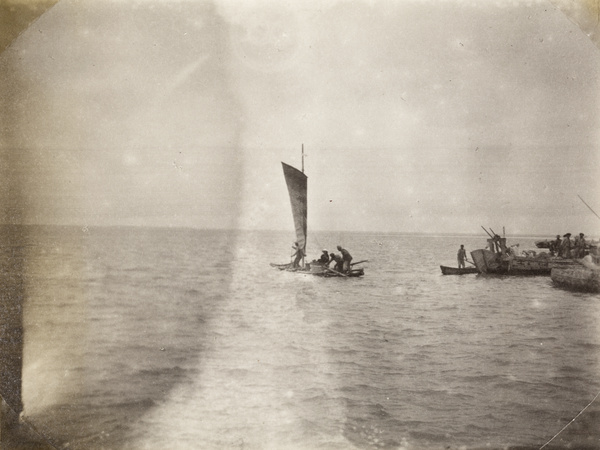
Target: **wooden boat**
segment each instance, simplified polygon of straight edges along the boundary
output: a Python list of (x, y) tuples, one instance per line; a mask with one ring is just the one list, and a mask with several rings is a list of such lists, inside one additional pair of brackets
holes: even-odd
[(578, 264), (570, 267), (562, 267), (553, 268), (551, 272), (551, 278), (554, 284), (560, 287), (577, 291), (600, 292), (600, 257), (597, 246), (593, 246), (590, 251), (590, 254), (578, 261)]
[[(600, 292), (600, 250), (598, 240), (586, 241), (585, 250), (586, 255), (581, 259), (577, 260), (578, 264), (571, 267), (556, 267), (551, 270), (551, 278), (554, 284), (560, 287), (575, 291)], [(600, 216), (578, 195), (580, 199), (590, 210), (595, 215), (600, 219)]]
[(479, 273), (479, 270), (475, 267), (466, 267), (464, 268), (452, 267), (440, 265), (441, 270), (443, 275), (459, 275), (468, 274)]
[(554, 268), (551, 272), (551, 278), (554, 284), (567, 289), (579, 291), (596, 292), (600, 292), (600, 268), (591, 268), (580, 265), (578, 267), (560, 268)]
[(516, 275), (523, 276), (529, 275), (536, 276), (549, 276), (553, 268), (557, 268), (572, 267), (578, 265), (575, 260), (548, 255), (547, 253), (535, 254), (531, 252), (526, 255), (517, 255), (513, 252), (509, 251), (506, 246), (506, 238), (501, 238), (496, 236), (488, 240), (488, 247), (493, 250), (483, 249), (478, 249), (471, 252), (471, 257), (477, 268), (481, 273), (488, 274)]
[[(282, 162), (283, 171), (289, 193), (298, 247), (306, 254), (307, 232), (307, 176), (301, 171), (287, 164)], [(284, 264), (275, 264), (271, 263), (271, 266), (286, 271), (325, 277), (359, 277), (364, 275), (364, 269), (351, 269), (347, 272), (343, 273), (315, 261), (311, 263), (305, 263), (303, 259), (301, 267), (293, 267), (292, 263)], [(351, 265), (359, 264), (364, 260)]]
[(541, 241), (536, 241), (535, 244), (537, 248), (543, 248), (548, 249), (551, 247), (552, 243), (552, 242), (548, 240), (545, 240)]

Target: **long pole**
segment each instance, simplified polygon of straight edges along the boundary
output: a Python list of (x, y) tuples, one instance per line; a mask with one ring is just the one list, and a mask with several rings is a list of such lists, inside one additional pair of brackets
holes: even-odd
[(587, 203), (583, 200), (581, 196), (578, 195), (578, 196), (583, 203), (587, 206), (594, 215), (600, 219), (600, 217)]
[(492, 238), (494, 237), (487, 231), (489, 230), (487, 230), (482, 226), (481, 225), (482, 230), (483, 228), (484, 230), (488, 235), (491, 239)]
[[(307, 237), (305, 234), (305, 240), (304, 244), (302, 260), (302, 265), (304, 268), (305, 264), (305, 258), (307, 241)], [(302, 173), (304, 173), (304, 147), (303, 142), (301, 147), (302, 149)]]

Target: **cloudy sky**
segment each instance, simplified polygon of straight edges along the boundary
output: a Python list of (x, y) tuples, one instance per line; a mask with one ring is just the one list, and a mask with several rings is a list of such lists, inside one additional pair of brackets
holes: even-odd
[(309, 178), (309, 229), (372, 231), (481, 233), (480, 224), (513, 234), (600, 233), (600, 222), (578, 198), (578, 194), (600, 214), (600, 114), (600, 56), (593, 14), (572, 2), (524, 1), (382, 1), (375, 0), (251, 1), (59, 1), (22, 32), (0, 55), (0, 75), (6, 82), (0, 88), (3, 172), (0, 194), (4, 199), (3, 222), (99, 225), (181, 226), (204, 228), (294, 229), (280, 161), (301, 167), (301, 147), (305, 149), (305, 170)]

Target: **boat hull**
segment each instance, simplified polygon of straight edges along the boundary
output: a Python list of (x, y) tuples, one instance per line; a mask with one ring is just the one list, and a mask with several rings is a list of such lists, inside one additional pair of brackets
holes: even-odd
[(350, 271), (343, 274), (344, 273), (336, 272), (327, 272), (329, 271), (315, 272), (311, 273), (312, 275), (324, 277), (359, 277), (364, 275), (364, 269), (354, 269)]
[(323, 277), (339, 277), (343, 278), (354, 277), (359, 277), (364, 275), (364, 269), (361, 268), (357, 269), (353, 269), (346, 273), (342, 273), (330, 268), (317, 264), (308, 263), (303, 267), (293, 268), (291, 263), (283, 264), (277, 264), (271, 263), (270, 265), (278, 269), (301, 274), (318, 276)]
[(459, 268), (455, 267), (443, 266), (441, 265), (440, 267), (443, 275), (459, 275), (468, 274), (479, 273), (479, 270), (475, 267), (471, 267)]
[(472, 258), (478, 270), (483, 273), (523, 276), (550, 276), (552, 269), (557, 268), (575, 267), (579, 264), (574, 260), (547, 256), (502, 256), (501, 254), (492, 252), (486, 249), (479, 249), (471, 252)]
[(553, 268), (551, 272), (551, 279), (555, 285), (571, 290), (591, 292), (600, 292), (600, 270), (586, 267), (582, 265), (576, 267), (558, 268)]
[(541, 241), (536, 241), (535, 244), (537, 248), (549, 249), (551, 246), (551, 241), (545, 240)]

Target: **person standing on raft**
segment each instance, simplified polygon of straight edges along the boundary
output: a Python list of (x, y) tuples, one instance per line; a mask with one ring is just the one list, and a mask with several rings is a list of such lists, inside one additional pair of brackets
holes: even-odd
[(342, 272), (347, 273), (350, 269), (350, 264), (353, 258), (347, 250), (338, 245), (337, 248), (340, 252), (342, 256), (343, 261), (343, 265)]
[(293, 244), (292, 248), (294, 251), (292, 257), (295, 257), (292, 267), (294, 268), (298, 268), (300, 266), (300, 262), (305, 255), (303, 249), (299, 246), (298, 242), (294, 242), (294, 246)]
[(334, 254), (335, 253), (330, 253), (330, 260), (328, 264), (328, 268), (333, 262), (333, 269), (339, 272), (341, 272), (343, 267), (343, 261), (342, 256)]

